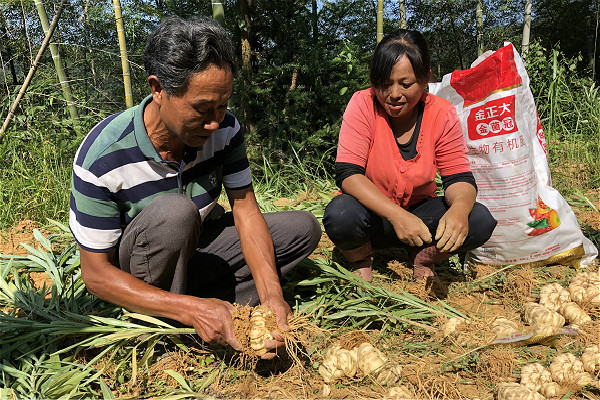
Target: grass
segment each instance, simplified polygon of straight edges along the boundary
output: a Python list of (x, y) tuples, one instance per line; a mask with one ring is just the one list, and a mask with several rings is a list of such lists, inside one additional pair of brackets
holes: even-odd
[(3, 205), (0, 209), (0, 226), (6, 229), (21, 219), (28, 219), (43, 221), (47, 217), (65, 221), (68, 214), (68, 204), (71, 174), (69, 165), (72, 161), (73, 154), (63, 149), (58, 149), (56, 144), (46, 138), (40, 131), (33, 130), (28, 133), (14, 135), (0, 144), (0, 191), (1, 201)]
[(554, 180), (553, 185), (565, 195), (569, 195), (572, 190), (598, 189), (600, 185), (600, 94), (598, 85), (591, 78), (579, 77), (574, 72), (580, 59), (568, 59), (562, 56), (558, 49), (547, 50), (535, 43), (525, 63), (531, 79), (531, 87), (533, 92), (548, 146), (549, 161)]

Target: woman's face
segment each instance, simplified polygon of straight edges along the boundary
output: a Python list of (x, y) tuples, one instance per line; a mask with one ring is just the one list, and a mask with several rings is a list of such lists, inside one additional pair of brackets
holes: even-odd
[(409, 116), (421, 97), (424, 90), (427, 85), (427, 80), (419, 82), (414, 73), (411, 63), (407, 57), (404, 55), (397, 60), (392, 69), (390, 75), (381, 88), (376, 88), (375, 91), (378, 100), (389, 116), (394, 118), (399, 117)]

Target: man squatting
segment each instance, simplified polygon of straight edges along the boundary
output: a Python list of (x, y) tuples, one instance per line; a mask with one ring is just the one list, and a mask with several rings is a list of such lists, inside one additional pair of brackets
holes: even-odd
[[(132, 311), (171, 319), (193, 327), (204, 341), (226, 343), (239, 350), (240, 344), (234, 335), (231, 302), (254, 305), (259, 302), (276, 312), (280, 329), (289, 329), (286, 322), (292, 311), (283, 298), (280, 279), (315, 249), (321, 236), (321, 226), (312, 214), (302, 210), (261, 214), (254, 194), (243, 134), (238, 121), (227, 109), (236, 70), (233, 47), (226, 31), (212, 19), (204, 17), (183, 18), (173, 17), (164, 20), (150, 36), (144, 52), (144, 62), (151, 94), (138, 105), (103, 120), (90, 131), (75, 156), (70, 204), (70, 228), (80, 247), (82, 276), (90, 294)], [(227, 212), (216, 202), (224, 187), (232, 212)], [(277, 335), (266, 347), (274, 350), (284, 343)], [(263, 358), (271, 358), (276, 355), (272, 350)]]

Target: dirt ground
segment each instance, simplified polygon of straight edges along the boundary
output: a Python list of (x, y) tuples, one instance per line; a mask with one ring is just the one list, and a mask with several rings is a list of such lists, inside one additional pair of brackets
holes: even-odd
[[(520, 333), (528, 333), (531, 329), (523, 320), (523, 304), (538, 301), (540, 287), (549, 282), (557, 282), (566, 287), (577, 271), (568, 266), (554, 265), (532, 268), (519, 266), (500, 272), (494, 267), (480, 266), (466, 277), (450, 265), (438, 269), (442, 289), (433, 291), (422, 283), (413, 281), (404, 254), (377, 254), (374, 282), (390, 290), (401, 289), (437, 305), (441, 300), (468, 316), (468, 321), (459, 323), (454, 332), (445, 335), (442, 328), (449, 321), (444, 317), (437, 318), (430, 326), (408, 326), (400, 333), (392, 334), (375, 329), (360, 333), (387, 356), (390, 362), (399, 364), (402, 369), (400, 384), (416, 399), (497, 399), (497, 385), (506, 382), (519, 382), (522, 367), (537, 361), (547, 367), (557, 354), (569, 352), (579, 357), (587, 346), (600, 343), (600, 308), (587, 304), (584, 308), (592, 320), (580, 325), (578, 335), (557, 334), (543, 341), (489, 344), (496, 336), (494, 325), (499, 317), (515, 322)], [(199, 374), (208, 380), (203, 392), (217, 398), (315, 399), (398, 398), (386, 387), (360, 375), (327, 385), (317, 371), (326, 349), (349, 333), (347, 328), (334, 332), (308, 333), (299, 339), (308, 351), (301, 366), (282, 356), (273, 361), (259, 361), (248, 367), (221, 368), (216, 375)], [(176, 371), (191, 382), (199, 378), (198, 371), (208, 371), (205, 365), (217, 365), (220, 358), (202, 349), (194, 349), (188, 353), (177, 351), (160, 356), (144, 377), (125, 384), (126, 390), (120, 389), (119, 397), (143, 397), (155, 385), (179, 385), (166, 371)], [(26, 254), (20, 243), (35, 244), (31, 231), (38, 227), (33, 221), (22, 221), (0, 235), (0, 254)], [(594, 381), (582, 389), (570, 387), (564, 390), (560, 398), (583, 399), (600, 399), (600, 388), (597, 373)], [(597, 234), (600, 229), (600, 213), (593, 211), (579, 211), (573, 208), (579, 219)], [(324, 237), (317, 253), (333, 253), (333, 245)], [(38, 275), (31, 278), (42, 284), (46, 277)], [(524, 395), (512, 399), (529, 398)]]

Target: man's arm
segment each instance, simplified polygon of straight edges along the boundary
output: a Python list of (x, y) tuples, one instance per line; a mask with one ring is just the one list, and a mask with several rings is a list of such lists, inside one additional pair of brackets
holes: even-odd
[(280, 329), (288, 330), (287, 319), (291, 313), (289, 305), (284, 301), (281, 286), (277, 272), (275, 262), (274, 249), (271, 234), (257, 203), (252, 186), (237, 190), (226, 190), (233, 213), (235, 225), (240, 238), (241, 248), (246, 262), (252, 274), (261, 303), (271, 308), (277, 316)]
[(89, 292), (94, 295), (104, 300), (132, 311), (150, 315), (169, 318), (194, 327), (201, 338), (207, 342), (227, 343), (236, 349), (240, 349), (241, 345), (235, 336), (231, 314), (234, 308), (230, 303), (216, 299), (196, 297), (171, 293), (146, 283), (130, 274), (119, 269), (112, 264), (114, 251), (107, 253), (95, 253), (81, 249), (81, 270), (83, 279)]

